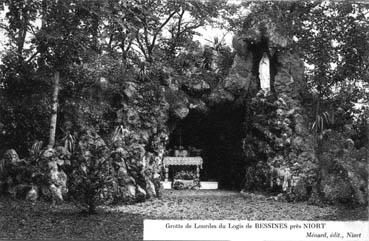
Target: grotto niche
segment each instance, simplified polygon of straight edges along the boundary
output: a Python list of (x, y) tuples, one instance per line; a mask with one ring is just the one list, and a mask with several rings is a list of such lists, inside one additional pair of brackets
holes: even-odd
[[(304, 63), (292, 49), (292, 41), (278, 31), (276, 25), (267, 18), (262, 20), (255, 21), (252, 26), (245, 26), (234, 36), (232, 44), (235, 51), (235, 56), (227, 77), (211, 90), (205, 102), (208, 108), (208, 112), (181, 111), (185, 113), (172, 131), (168, 148), (173, 148), (177, 145), (192, 145), (203, 150), (202, 154), (204, 161), (203, 177), (210, 180), (215, 179), (220, 182), (220, 187), (242, 189), (248, 191), (261, 191), (284, 192), (290, 200), (307, 200), (317, 192), (318, 165), (314, 150), (314, 140), (307, 127), (307, 116), (301, 103), (301, 98), (306, 88), (304, 80)], [(270, 91), (263, 90), (260, 80), (259, 67), (264, 55), (269, 61)], [(181, 135), (181, 143), (178, 142)]]

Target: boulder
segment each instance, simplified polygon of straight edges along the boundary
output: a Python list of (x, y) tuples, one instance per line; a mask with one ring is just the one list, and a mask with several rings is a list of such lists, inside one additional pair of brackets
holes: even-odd
[(242, 190), (240, 193), (244, 198), (254, 200), (264, 201), (268, 200), (265, 196), (261, 194), (257, 194), (249, 192), (246, 192)]
[(137, 85), (135, 83), (131, 82), (127, 82), (126, 85), (126, 87), (123, 92), (126, 97), (130, 98), (134, 96), (135, 93), (136, 95), (137, 89)]
[(55, 149), (51, 148), (49, 148), (42, 152), (41, 157), (44, 159), (49, 159), (53, 157), (54, 155), (55, 157)]
[(302, 134), (306, 133), (306, 127), (301, 123), (296, 123), (294, 129), (296, 134), (300, 135), (304, 135)]
[(21, 161), (17, 153), (14, 149), (8, 149), (4, 154), (2, 164), (4, 166), (10, 164), (16, 165), (17, 164)]
[(293, 138), (292, 141), (292, 147), (298, 149), (298, 150), (303, 148), (304, 142), (303, 138), (299, 136), (297, 136)]
[(306, 85), (306, 84), (303, 79), (304, 77), (304, 62), (295, 54), (294, 54), (287, 50), (283, 50), (285, 51), (280, 51), (278, 54), (278, 61), (280, 65), (280, 68), (289, 73), (292, 75), (294, 82), (293, 87), (295, 92), (299, 93), (300, 91), (305, 89)]
[(294, 82), (293, 76), (284, 71), (282, 72), (278, 72), (274, 78), (274, 88), (277, 93), (286, 93), (292, 95), (294, 95), (294, 90), (292, 85)]
[(146, 180), (146, 189), (147, 197), (150, 198), (155, 197), (157, 196), (156, 189), (154, 183), (150, 180)]
[(277, 31), (277, 28), (275, 22), (268, 18), (267, 18), (262, 22), (265, 22), (263, 26), (266, 30), (266, 34), (265, 34), (269, 40), (269, 45), (272, 47), (286, 48), (290, 42), (289, 39)]
[(61, 186), (56, 186), (55, 184), (51, 184), (49, 187), (49, 188), (53, 202), (62, 202), (64, 200), (63, 197), (63, 190)]
[(136, 188), (136, 200), (139, 202), (145, 201), (146, 199), (147, 192), (146, 194), (146, 192), (141, 186), (137, 185)]
[(205, 103), (201, 100), (194, 99), (190, 101), (189, 108), (191, 109), (195, 109), (202, 112), (206, 112), (208, 109), (208, 108)]
[(173, 110), (174, 115), (180, 119), (184, 119), (189, 113), (189, 108), (187, 106), (183, 105), (181, 105), (174, 107)]
[(15, 199), (26, 199), (28, 192), (32, 189), (32, 185), (28, 184), (16, 184), (18, 185), (10, 186), (8, 189), (8, 193)]
[(280, 202), (286, 202), (287, 201), (285, 195), (283, 193), (279, 193), (278, 195), (274, 197), (274, 200)]
[(137, 125), (140, 120), (140, 117), (138, 112), (134, 109), (129, 108), (127, 111), (126, 115), (126, 119), (127, 123), (134, 125)]
[(223, 102), (229, 102), (234, 101), (235, 97), (228, 91), (222, 88), (217, 88), (210, 94), (209, 99), (212, 104), (217, 104)]
[(136, 195), (136, 186), (133, 184), (127, 184), (127, 189), (128, 193), (131, 197), (135, 197)]
[(210, 85), (205, 81), (201, 79), (195, 79), (197, 80), (193, 80), (190, 84), (189, 82), (189, 88), (195, 91), (204, 91), (210, 89)]
[(164, 189), (163, 184), (161, 182), (160, 177), (156, 178), (154, 176), (153, 183), (155, 187), (156, 196), (159, 197), (161, 197), (162, 193)]
[(247, 49), (248, 45), (246, 40), (241, 37), (242, 36), (235, 35), (232, 40), (232, 45), (233, 47), (237, 53), (239, 55), (244, 57), (248, 55), (249, 51)]
[(238, 95), (242, 93), (253, 92), (258, 88), (258, 82), (257, 77), (253, 75), (252, 71), (253, 67), (253, 54), (250, 52), (245, 55), (237, 52), (237, 53), (234, 59), (233, 64), (230, 70), (228, 75), (224, 81), (220, 82), (218, 88), (223, 89), (229, 92), (233, 95)]
[(56, 171), (52, 170), (50, 174), (50, 178), (52, 183), (58, 186), (61, 186), (66, 188), (67, 184), (67, 176), (64, 171), (60, 170), (61, 171)]
[(60, 170), (59, 169), (57, 164), (54, 160), (53, 161), (49, 162), (50, 173), (49, 171), (49, 183), (50, 183), (49, 187), (52, 199), (58, 201), (63, 201), (63, 195), (64, 195), (68, 192), (67, 185), (67, 176), (64, 171)]
[(57, 157), (63, 160), (70, 159), (71, 155), (71, 154), (66, 147), (62, 146), (57, 146), (55, 149), (55, 153)]
[(187, 94), (182, 91), (174, 91), (170, 89), (166, 89), (165, 92), (165, 98), (167, 102), (168, 102), (170, 107), (169, 109), (172, 114), (177, 117), (181, 119), (182, 119), (188, 115), (189, 111), (188, 107), (189, 103), (189, 98)]
[(247, 29), (243, 29), (242, 34), (239, 35), (239, 38), (246, 42), (248, 46), (249, 45), (254, 44), (261, 41), (261, 40), (263, 36), (262, 32), (260, 30), (259, 26), (256, 26), (256, 23), (254, 26), (250, 27), (246, 30)]
[(28, 192), (26, 196), (26, 200), (30, 201), (33, 205), (36, 202), (39, 196), (38, 192), (38, 188), (36, 186), (32, 185), (31, 189)]

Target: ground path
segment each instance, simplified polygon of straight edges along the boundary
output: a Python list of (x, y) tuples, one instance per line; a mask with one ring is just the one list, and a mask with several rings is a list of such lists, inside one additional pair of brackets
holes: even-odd
[[(239, 192), (230, 191), (208, 190), (184, 190), (180, 191), (172, 190), (166, 190), (161, 199), (154, 199), (150, 201), (133, 205), (115, 207), (108, 210), (120, 212), (142, 214), (155, 218), (168, 219), (233, 219), (256, 220), (325, 220), (360, 219), (361, 214), (351, 210), (333, 206), (320, 207), (303, 203), (293, 203), (272, 201), (254, 200), (244, 198)], [(365, 219), (365, 213), (361, 218)]]
[(17, 239), (23, 240), (28, 239), (38, 240), (47, 239), (111, 240), (142, 240), (143, 219), (235, 219), (260, 220), (368, 220), (368, 214), (366, 208), (347, 209), (333, 206), (321, 207), (309, 205), (305, 203), (288, 203), (245, 199), (239, 192), (225, 191), (181, 191), (165, 190), (162, 198), (132, 205), (109, 207), (102, 207), (97, 215), (87, 216), (81, 215), (73, 205), (67, 203), (50, 210), (50, 204), (39, 202), (33, 207), (25, 201), (16, 201), (5, 198), (0, 198), (0, 240)]

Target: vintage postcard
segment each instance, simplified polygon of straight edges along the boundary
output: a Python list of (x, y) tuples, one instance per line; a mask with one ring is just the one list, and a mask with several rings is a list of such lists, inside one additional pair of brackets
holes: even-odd
[(153, 0), (1, 0), (0, 5), (0, 240), (195, 240), (309, 241), (313, 240), (369, 241), (368, 222), (369, 97), (369, 1), (327, 1)]

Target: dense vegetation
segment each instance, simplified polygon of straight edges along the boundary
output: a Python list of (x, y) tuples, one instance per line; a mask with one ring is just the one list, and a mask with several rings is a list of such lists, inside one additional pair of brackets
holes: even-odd
[[(166, 151), (169, 136), (189, 113), (209, 116), (214, 123), (204, 135), (205, 140), (221, 126), (249, 128), (251, 122), (266, 125), (278, 106), (259, 105), (261, 99), (244, 101), (245, 95), (224, 96), (216, 95), (217, 88), (228, 75), (235, 53), (218, 38), (205, 47), (193, 39), (197, 29), (208, 26), (223, 28), (235, 33), (263, 21), (265, 15), (275, 22), (276, 30), (291, 40), (292, 51), (298, 53), (307, 66), (304, 77), (305, 91), (300, 96), (309, 118), (310, 133), (315, 137), (317, 158), (330, 174), (338, 176), (340, 167), (350, 171), (352, 160), (368, 161), (368, 138), (369, 36), (368, 5), (359, 3), (299, 2), (269, 2), (257, 3), (247, 2), (234, 6), (222, 1), (123, 1), (35, 0), (21, 1), (1, 0), (4, 15), (0, 26), (7, 38), (1, 54), (0, 75), (0, 155), (12, 147), (24, 158), (28, 166), (32, 161), (44, 158), (61, 160), (59, 152), (66, 153), (71, 162), (64, 162), (54, 171), (71, 177), (68, 186), (72, 195), (83, 189), (87, 200), (92, 200), (91, 196), (129, 201), (126, 196), (127, 192), (141, 201), (142, 195), (148, 198), (159, 194), (160, 188), (155, 184), (156, 162)], [(242, 131), (233, 136), (234, 128), (221, 130), (223, 143), (214, 137), (214, 143), (207, 153), (216, 153), (225, 158), (231, 155), (231, 165), (216, 161), (223, 171), (218, 174), (225, 180), (236, 179), (229, 186), (239, 188), (245, 187), (240, 183), (244, 178), (244, 167), (261, 159), (266, 159), (265, 149), (250, 156), (240, 142), (245, 140), (252, 144), (257, 134), (250, 136)], [(223, 96), (232, 109), (245, 111), (226, 120), (221, 118)], [(359, 179), (346, 176), (329, 181), (342, 183), (353, 182), (346, 188), (362, 188)], [(327, 199), (347, 201), (351, 197), (341, 197), (338, 190), (333, 190)], [(345, 143), (354, 142), (349, 159), (345, 153)], [(242, 115), (253, 112), (259, 116), (251, 120), (243, 119)], [(96, 192), (93, 187), (103, 190), (108, 185), (114, 194)], [(93, 176), (95, 183), (92, 188), (86, 185)], [(271, 125), (273, 136), (280, 132)], [(41, 152), (51, 148), (56, 150), (51, 153)], [(359, 175), (367, 181), (367, 172)], [(217, 170), (216, 166), (207, 164), (212, 169)], [(261, 185), (256, 181), (248, 185)], [(264, 179), (265, 173), (260, 173), (260, 178)], [(88, 208), (95, 209), (93, 202)], [(326, 144), (337, 142), (337, 146)], [(118, 186), (124, 186), (125, 190), (120, 190)], [(272, 105), (275, 100), (267, 100)]]

